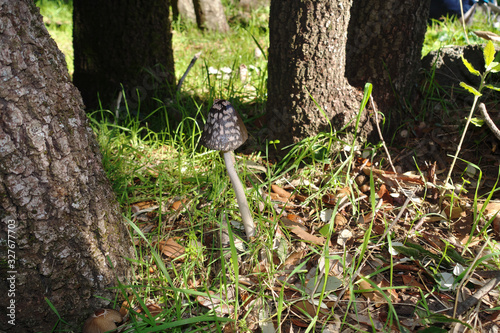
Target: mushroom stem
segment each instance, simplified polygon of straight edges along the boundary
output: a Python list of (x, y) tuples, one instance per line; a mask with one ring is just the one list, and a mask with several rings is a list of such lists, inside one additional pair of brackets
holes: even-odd
[(255, 226), (251, 215), (243, 186), (238, 176), (234, 166), (234, 157), (231, 151), (224, 151), (223, 153), (224, 159), (226, 166), (227, 171), (233, 187), (241, 214), (246, 234), (248, 240), (255, 235)]

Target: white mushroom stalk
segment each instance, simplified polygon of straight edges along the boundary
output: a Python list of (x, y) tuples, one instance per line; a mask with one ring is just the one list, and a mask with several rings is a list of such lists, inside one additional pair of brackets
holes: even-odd
[(210, 149), (222, 151), (227, 171), (230, 178), (241, 214), (246, 234), (249, 241), (255, 234), (255, 226), (248, 204), (243, 186), (234, 167), (234, 157), (232, 152), (240, 146), (247, 140), (248, 136), (246, 128), (241, 118), (234, 108), (228, 101), (222, 100), (216, 100), (209, 112), (201, 139), (201, 143), (206, 147)]
[(233, 187), (241, 215), (247, 237), (249, 239), (255, 235), (255, 227), (253, 219), (251, 215), (248, 203), (246, 197), (244, 189), (234, 166), (234, 157), (231, 151), (227, 152), (223, 152), (223, 155), (227, 171)]

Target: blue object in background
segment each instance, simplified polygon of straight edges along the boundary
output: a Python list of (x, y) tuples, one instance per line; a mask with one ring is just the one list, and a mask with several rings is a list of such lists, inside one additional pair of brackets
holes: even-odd
[[(440, 19), (441, 17), (452, 16), (461, 17), (460, 0), (431, 0), (430, 11), (430, 19)], [(463, 4), (463, 10), (464, 14), (473, 6), (476, 1), (472, 0), (462, 0)]]

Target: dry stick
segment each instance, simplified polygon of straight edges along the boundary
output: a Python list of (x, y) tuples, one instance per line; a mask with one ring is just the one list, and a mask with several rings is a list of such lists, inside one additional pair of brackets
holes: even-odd
[(479, 301), (500, 283), (500, 275), (498, 272), (495, 277), (491, 279), (473, 295), (472, 295), (465, 300), (460, 303), (460, 304), (453, 310), (457, 312), (452, 316), (455, 318), (461, 315), (471, 307), (478, 303)]
[[(465, 37), (466, 37), (467, 43), (468, 44), (470, 44), (468, 37), (468, 35), (466, 29), (465, 23), (466, 19), (464, 16), (463, 0), (460, 0), (461, 19), (460, 21), (461, 21)], [(474, 5), (475, 7), (475, 4)]]
[(486, 123), (495, 136), (496, 138), (500, 140), (500, 131), (493, 121), (492, 120), (489, 115), (484, 104), (485, 103), (480, 103), (479, 106), (479, 110), (481, 113)]
[[(468, 283), (473, 272), (473, 268), (477, 261), (478, 261), (488, 242), (485, 242), (470, 265), (467, 271), (457, 289), (457, 294), (455, 300), (454, 306), (452, 310), (453, 310), (451, 314), (453, 318), (456, 318), (458, 306), (458, 300), (460, 295), (460, 291), (466, 283)], [(463, 309), (462, 306), (461, 309)], [(471, 306), (473, 305), (472, 303)]]
[(381, 141), (384, 149), (386, 153), (389, 163), (394, 173), (397, 173), (395, 168), (392, 162), (390, 154), (386, 145), (382, 134), (380, 129), (378, 117), (378, 112), (374, 103), (373, 100), (372, 96), (370, 96), (370, 101), (375, 114), (375, 118), (376, 126)]
[(195, 54), (187, 68), (185, 72), (179, 81), (176, 90), (178, 92), (180, 92), (181, 87), (183, 83), (189, 72), (194, 65), (197, 60), (201, 54), (203, 52), (199, 52)]

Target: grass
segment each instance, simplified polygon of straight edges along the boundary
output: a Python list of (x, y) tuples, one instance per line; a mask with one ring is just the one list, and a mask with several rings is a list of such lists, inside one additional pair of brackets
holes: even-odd
[[(296, 144), (282, 161), (273, 164), (267, 157), (274, 148), (271, 143), (259, 142), (264, 149), (246, 155), (237, 154), (238, 171), (244, 183), (257, 227), (258, 238), (250, 242), (245, 241), (233, 192), (221, 156), (198, 145), (205, 114), (213, 97), (228, 98), (243, 113), (248, 127), (252, 129), (252, 119), (261, 115), (266, 98), (266, 57), (255, 57), (255, 48), (268, 49), (267, 8), (259, 8), (243, 21), (238, 18), (238, 8), (228, 7), (232, 31), (226, 35), (199, 32), (191, 23), (175, 22), (173, 39), (177, 78), (181, 77), (195, 53), (203, 53), (183, 85), (183, 93), (173, 100), (158, 100), (154, 115), (166, 121), (165, 130), (151, 130), (148, 119), (141, 118), (141, 110), (125, 107), (120, 119), (114, 119), (111, 111), (99, 110), (89, 116), (101, 148), (104, 166), (123, 209), (136, 249), (136, 282), (119, 287), (120, 293), (113, 304), (116, 309), (127, 298), (130, 318), (126, 332), (172, 331), (273, 331), (278, 328), (282, 331), (408, 331), (412, 328), (424, 328), (439, 332), (457, 325), (479, 328), (487, 322), (474, 321), (475, 316), (487, 316), (499, 308), (498, 299), (488, 293), (483, 300), (487, 303), (470, 310), (470, 315), (453, 317), (448, 312), (461, 292), (477, 292), (479, 276), (460, 272), (460, 266), (471, 272), (499, 270), (500, 262), (494, 215), (488, 215), (493, 197), (498, 197), (497, 174), (493, 175), (494, 185), (478, 191), (485, 177), (474, 164), (477, 173), (463, 174), (463, 192), (447, 192), (439, 202), (431, 200), (435, 189), (427, 180), (432, 169), (414, 160), (420, 169), (414, 174), (389, 174), (382, 171), (382, 165), (387, 166), (381, 144), (355, 147), (337, 132), (323, 133)], [(460, 27), (450, 21), (430, 26), (426, 38), (427, 50), (461, 42)], [(49, 22), (57, 22), (68, 16), (68, 3), (42, 0), (37, 3), (46, 11), (55, 13)], [(447, 95), (441, 87), (429, 91), (428, 99), (436, 103), (447, 103)], [(242, 64), (256, 69), (245, 83), (236, 73)], [(233, 76), (209, 74), (209, 68), (231, 68)], [(219, 240), (222, 232), (228, 233), (229, 247), (222, 247)], [(177, 120), (169, 117), (173, 109), (181, 116)], [(468, 183), (479, 184), (471, 188)]]
[(422, 52), (423, 56), (427, 55), (430, 51), (436, 51), (443, 47), (473, 45), (480, 44), (484, 44), (484, 40), (475, 35), (472, 31), (490, 31), (499, 35), (500, 30), (493, 25), (493, 21), (489, 20), (485, 13), (482, 11), (478, 11), (474, 16), (472, 24), (466, 26), (466, 31), (460, 21), (453, 18), (446, 18), (442, 21), (433, 20), (429, 26), (426, 33)]
[(40, 12), (44, 18), (44, 22), (50, 34), (57, 44), (59, 48), (63, 53), (65, 55), (66, 61), (70, 75), (72, 75), (74, 70), (73, 59), (74, 61), (73, 50), (73, 42), (72, 38), (73, 34), (73, 21), (72, 12), (73, 4), (72, 0), (37, 0), (36, 5), (40, 8)]

